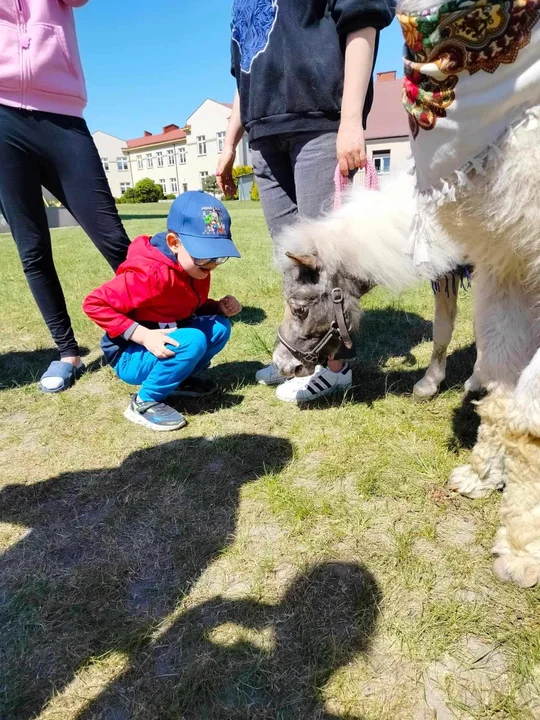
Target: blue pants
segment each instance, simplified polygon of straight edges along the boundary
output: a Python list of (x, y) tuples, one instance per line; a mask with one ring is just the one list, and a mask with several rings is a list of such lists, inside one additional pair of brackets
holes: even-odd
[(179, 343), (178, 347), (171, 345), (167, 346), (175, 353), (174, 357), (159, 359), (142, 346), (132, 342), (113, 368), (119, 378), (132, 385), (142, 385), (138, 395), (141, 401), (161, 402), (173, 392), (179, 384), (193, 373), (206, 367), (215, 355), (224, 348), (230, 336), (231, 328), (229, 320), (221, 316), (202, 316), (192, 318), (186, 326), (174, 330), (170, 335)]

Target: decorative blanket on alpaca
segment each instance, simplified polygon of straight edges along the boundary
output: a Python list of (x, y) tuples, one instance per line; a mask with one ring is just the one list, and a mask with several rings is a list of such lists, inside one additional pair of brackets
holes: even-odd
[(456, 189), (468, 185), (471, 174), (484, 174), (489, 163), (498, 159), (502, 145), (510, 139), (518, 126), (537, 124), (540, 112), (540, 0), (503, 0), (494, 4), (483, 0), (450, 0), (439, 7), (416, 14), (407, 15), (397, 10), (405, 39), (405, 57), (404, 104), (409, 116), (418, 208), (408, 251), (413, 257), (416, 265), (429, 264), (429, 247), (439, 230), (432, 220), (434, 207), (456, 199)]
[(495, 4), (482, 0), (450, 0), (439, 7), (416, 15), (398, 14), (406, 42), (404, 102), (409, 118), (418, 188), (420, 192), (431, 191), (437, 200), (444, 195), (456, 196), (451, 190), (452, 185), (466, 184), (466, 175), (472, 171), (481, 172), (489, 150), (494, 150), (505, 132), (524, 119), (526, 111), (540, 104), (540, 0), (508, 0)]

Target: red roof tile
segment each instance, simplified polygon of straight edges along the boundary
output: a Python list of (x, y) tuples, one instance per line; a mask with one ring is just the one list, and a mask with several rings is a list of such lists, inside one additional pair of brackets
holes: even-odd
[(172, 129), (167, 132), (160, 133), (155, 135), (149, 134), (139, 138), (127, 140), (127, 148), (130, 149), (163, 143), (177, 141), (186, 138), (186, 134), (183, 129)]
[(408, 136), (409, 130), (407, 115), (402, 103), (403, 77), (389, 81), (385, 80), (374, 83), (374, 102), (368, 118), (367, 127), (365, 135), (366, 140), (382, 139)]

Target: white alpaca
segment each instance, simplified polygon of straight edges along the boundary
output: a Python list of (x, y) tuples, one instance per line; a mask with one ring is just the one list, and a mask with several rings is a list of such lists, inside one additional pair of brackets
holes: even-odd
[(479, 359), (475, 372), (490, 394), (479, 405), (482, 422), (470, 465), (454, 470), (450, 486), (471, 497), (479, 497), (504, 486), (501, 515), (502, 524), (495, 547), (497, 575), (527, 587), (540, 581), (540, 337), (540, 123), (535, 119), (540, 108), (533, 108), (525, 121), (486, 163), (485, 174), (473, 174), (467, 186), (458, 192), (455, 201), (439, 206), (429, 218), (433, 237), (428, 265), (417, 266), (407, 253), (411, 224), (417, 209), (411, 177), (405, 175), (390, 183), (378, 194), (354, 187), (341, 208), (319, 221), (304, 221), (287, 232), (281, 246), (294, 253), (316, 252), (330, 275), (337, 275), (344, 270), (368, 283), (382, 285), (397, 292), (423, 279), (434, 279), (450, 271), (465, 255), (475, 264), (475, 328)]

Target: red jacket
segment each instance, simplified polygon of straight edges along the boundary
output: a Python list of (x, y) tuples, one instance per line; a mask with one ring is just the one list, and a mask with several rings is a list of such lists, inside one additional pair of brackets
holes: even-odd
[(120, 265), (115, 278), (105, 283), (88, 295), (83, 304), (84, 312), (113, 339), (120, 336), (136, 322), (145, 325), (172, 323), (189, 318), (192, 314), (220, 314), (219, 303), (208, 299), (210, 276), (202, 280), (192, 279), (180, 265), (151, 244), (149, 236), (140, 236), (133, 241), (129, 248), (126, 261)]

